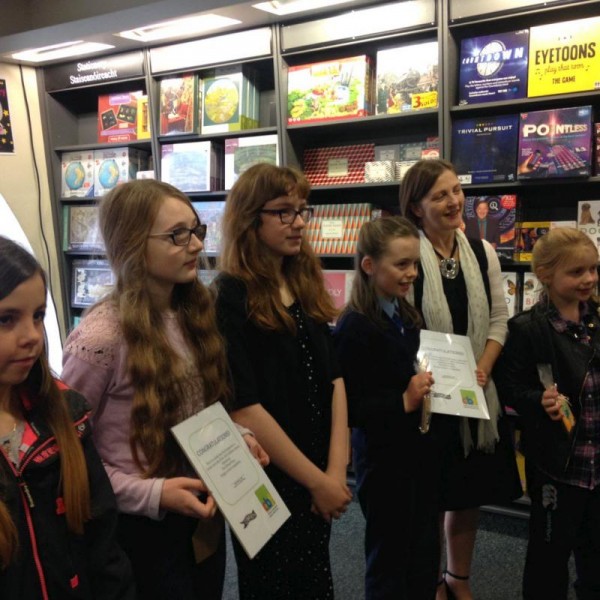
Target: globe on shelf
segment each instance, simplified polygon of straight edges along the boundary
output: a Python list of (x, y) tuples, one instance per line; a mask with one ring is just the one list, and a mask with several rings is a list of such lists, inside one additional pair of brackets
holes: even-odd
[(67, 167), (65, 171), (64, 179), (66, 184), (70, 190), (76, 190), (81, 188), (85, 180), (85, 171), (83, 166), (81, 162), (71, 162)]
[(102, 162), (99, 168), (98, 177), (100, 183), (104, 188), (109, 189), (115, 187), (119, 180), (119, 169), (117, 163), (113, 158)]

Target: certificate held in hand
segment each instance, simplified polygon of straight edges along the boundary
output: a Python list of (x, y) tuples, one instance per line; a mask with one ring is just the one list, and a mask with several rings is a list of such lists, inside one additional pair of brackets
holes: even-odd
[(172, 428), (172, 432), (197, 473), (207, 486), (228, 523), (249, 557), (253, 558), (290, 516), (289, 511), (262, 468), (252, 455), (241, 435), (221, 404), (217, 402)]
[(476, 363), (470, 340), (467, 336), (423, 330), (420, 333), (420, 347), (417, 355), (419, 362), (426, 356), (429, 362), (429, 369), (432, 373), (435, 381), (431, 394), (431, 408), (432, 412), (471, 418), (489, 419), (489, 413), (483, 390), (476, 381)]

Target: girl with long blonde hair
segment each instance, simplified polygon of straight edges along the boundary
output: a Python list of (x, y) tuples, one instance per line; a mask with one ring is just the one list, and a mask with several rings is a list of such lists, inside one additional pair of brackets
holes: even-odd
[[(217, 506), (201, 481), (191, 474), (190, 469), (169, 428), (214, 402), (227, 400), (229, 392), (226, 359), (221, 336), (217, 330), (212, 295), (197, 278), (198, 261), (206, 231), (187, 196), (170, 185), (153, 180), (141, 180), (122, 184), (105, 196), (100, 203), (100, 225), (110, 263), (116, 277), (116, 287), (110, 295), (91, 309), (70, 336), (65, 346), (63, 378), (86, 395), (93, 407), (95, 438), (113, 486), (121, 513), (118, 537), (132, 561), (140, 599), (163, 598), (187, 600), (198, 597), (220, 598), (224, 569), (223, 537), (217, 532), (220, 524), (214, 517)], [(217, 541), (202, 553), (213, 555), (197, 565), (192, 538), (200, 522), (213, 531), (210, 538)]]

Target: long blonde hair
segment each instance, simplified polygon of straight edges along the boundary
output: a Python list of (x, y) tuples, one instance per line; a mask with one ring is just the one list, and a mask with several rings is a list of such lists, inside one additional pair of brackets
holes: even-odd
[[(28, 398), (39, 413), (40, 417), (48, 426), (54, 435), (59, 451), (61, 474), (61, 485), (67, 524), (70, 531), (79, 534), (83, 534), (85, 522), (91, 518), (90, 494), (87, 467), (81, 444), (63, 392), (59, 388), (50, 370), (44, 349), (24, 381), (16, 387), (17, 396), (23, 395)], [(32, 255), (15, 243), (0, 236), (0, 299), (7, 297), (17, 287), (35, 275), (41, 276), (46, 291), (47, 286), (45, 274), (41, 267)], [(0, 568), (6, 568), (15, 555), (18, 544), (17, 529), (6, 506), (0, 499)]]
[[(295, 325), (280, 299), (278, 268), (265, 249), (258, 233), (261, 223), (260, 209), (269, 201), (285, 195), (306, 200), (310, 191), (309, 183), (301, 173), (293, 168), (276, 166), (264, 163), (255, 165), (244, 172), (234, 185), (228, 197), (223, 218), (223, 242), (220, 264), (221, 270), (244, 281), (247, 287), (250, 319), (265, 329), (295, 332)], [(295, 298), (299, 301), (304, 311), (318, 322), (324, 323), (332, 320), (337, 312), (330, 297), (325, 288), (320, 262), (304, 237), (298, 255), (284, 257), (281, 274)]]
[[(169, 430), (180, 416), (184, 378), (181, 359), (168, 342), (161, 312), (153, 304), (146, 285), (147, 270), (146, 253), (147, 239), (162, 203), (168, 197), (180, 200), (194, 210), (188, 197), (171, 185), (153, 180), (137, 180), (120, 185), (103, 198), (100, 205), (100, 225), (106, 248), (107, 256), (116, 277), (116, 287), (107, 301), (111, 301), (118, 307), (120, 323), (127, 346), (127, 368), (135, 390), (131, 415), (131, 446), (134, 459), (145, 476), (172, 476), (180, 472), (185, 460)], [(227, 398), (229, 393), (223, 340), (217, 330), (213, 299), (211, 293), (198, 279), (189, 283), (175, 284), (171, 309), (175, 312), (179, 326), (191, 351), (193, 362), (203, 382), (204, 400), (207, 405)], [(145, 469), (139, 450), (142, 450), (148, 465)], [(195, 411), (202, 407), (196, 397)]]
[[(380, 325), (385, 322), (381, 310), (373, 279), (362, 267), (362, 261), (367, 255), (376, 262), (386, 254), (390, 242), (398, 238), (412, 237), (419, 241), (419, 234), (415, 224), (403, 217), (384, 217), (364, 224), (360, 230), (355, 263), (355, 276), (353, 281), (350, 299), (345, 311), (351, 310), (363, 314), (372, 321)], [(403, 321), (418, 327), (422, 326), (422, 319), (418, 311), (408, 303), (407, 299), (399, 297), (398, 304)]]

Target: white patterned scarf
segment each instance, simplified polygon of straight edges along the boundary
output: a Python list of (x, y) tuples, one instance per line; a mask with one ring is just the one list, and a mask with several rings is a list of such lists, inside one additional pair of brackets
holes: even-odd
[[(460, 260), (460, 267), (463, 271), (468, 299), (468, 324), (467, 335), (471, 341), (476, 361), (482, 354), (486, 345), (489, 328), (490, 310), (479, 263), (464, 233), (458, 228), (455, 233), (457, 237)], [(423, 232), (420, 231), (421, 266), (423, 273), (423, 288), (422, 309), (423, 317), (428, 329), (445, 333), (453, 333), (453, 321), (443, 288), (439, 262), (432, 245)], [(478, 423), (477, 448), (485, 452), (492, 453), (499, 438), (497, 423), (500, 413), (500, 406), (495, 385), (490, 376), (484, 390), (490, 416), (489, 420), (480, 419)], [(460, 425), (461, 436), (465, 457), (469, 454), (474, 445), (467, 417), (462, 419)], [(414, 304), (412, 288), (408, 300)]]

